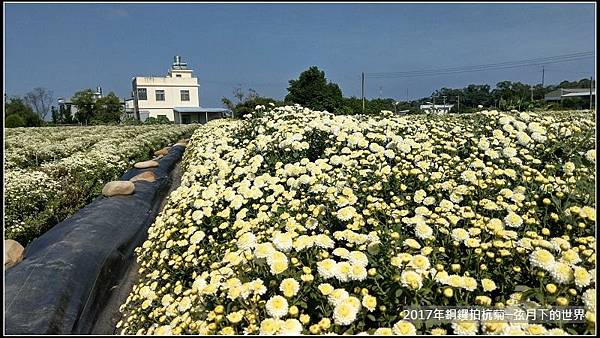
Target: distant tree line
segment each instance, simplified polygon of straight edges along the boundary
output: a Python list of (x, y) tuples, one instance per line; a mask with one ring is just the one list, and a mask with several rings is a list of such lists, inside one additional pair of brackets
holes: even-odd
[[(65, 103), (58, 104), (58, 107), (52, 105), (53, 99), (53, 92), (44, 88), (38, 87), (21, 97), (15, 96), (8, 98), (5, 94), (5, 127), (30, 127), (48, 125), (79, 124), (84, 125), (93, 124), (114, 124), (122, 122), (123, 115), (124, 111), (123, 106), (118, 96), (112, 92), (105, 96), (97, 98), (92, 89), (87, 89), (76, 92), (72, 99), (70, 104), (76, 108), (76, 112), (73, 114), (70, 107)], [(46, 121), (46, 118), (50, 112), (51, 121)], [(150, 121), (150, 123), (156, 123), (156, 121)], [(162, 119), (159, 123), (163, 123)]]
[[(580, 97), (565, 99), (559, 103), (544, 101), (544, 96), (548, 93), (557, 89), (580, 88), (590, 88), (590, 79), (582, 79), (578, 81), (564, 81), (557, 85), (542, 86), (538, 84), (533, 86), (519, 82), (501, 81), (492, 89), (488, 84), (470, 84), (463, 88), (454, 89), (444, 87), (433, 92), (431, 96), (409, 101), (398, 101), (392, 98), (365, 99), (365, 114), (375, 114), (384, 110), (414, 113), (420, 112), (420, 105), (434, 102), (438, 104), (446, 103), (454, 105), (451, 111), (464, 113), (476, 111), (480, 105), (486, 108), (495, 108), (501, 110), (516, 110), (546, 109), (550, 110), (571, 109), (584, 109), (589, 107), (589, 99)], [(355, 97), (344, 97), (341, 90), (337, 84), (327, 81), (325, 73), (315, 65), (300, 74), (299, 78), (289, 81), (288, 93), (282, 103), (270, 98), (260, 97), (254, 90), (246, 97), (238, 87), (234, 91), (234, 96), (238, 98), (237, 104), (226, 98), (222, 100), (224, 105), (238, 114), (252, 111), (256, 105), (271, 102), (278, 104), (292, 104), (296, 103), (315, 110), (325, 110), (337, 114), (357, 114), (363, 112), (363, 103), (361, 98)]]

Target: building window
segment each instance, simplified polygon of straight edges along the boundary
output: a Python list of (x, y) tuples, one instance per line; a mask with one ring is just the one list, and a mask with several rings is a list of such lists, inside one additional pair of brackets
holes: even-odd
[(181, 95), (181, 101), (190, 101), (190, 99), (189, 90), (182, 90), (180, 91)]
[(165, 94), (164, 90), (156, 90), (156, 101), (165, 101)]
[(181, 74), (176, 74), (176, 77), (181, 77)]
[(139, 88), (137, 89), (138, 95), (138, 100), (147, 100), (147, 92), (146, 88)]

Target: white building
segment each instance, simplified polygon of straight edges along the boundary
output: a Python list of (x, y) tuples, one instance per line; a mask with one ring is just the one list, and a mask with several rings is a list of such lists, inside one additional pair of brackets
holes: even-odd
[(187, 64), (182, 62), (180, 56), (175, 56), (174, 61), (166, 76), (162, 77), (148, 76), (140, 76), (132, 78), (134, 116), (141, 121), (145, 121), (149, 117), (157, 118), (163, 116), (176, 123), (205, 123), (210, 120), (223, 117), (229, 110), (218, 108), (200, 108), (199, 87), (198, 79), (192, 75), (193, 71), (187, 68)]
[(426, 104), (424, 105), (420, 105), (420, 109), (429, 114), (444, 114), (450, 112), (450, 111), (454, 105), (449, 104), (445, 105), (440, 105)]
[(560, 89), (555, 90), (548, 93), (544, 96), (544, 101), (561, 101), (566, 98), (575, 97), (586, 97), (589, 99), (590, 94), (593, 98), (595, 95), (595, 89), (590, 90), (590, 88), (586, 88), (564, 89), (560, 88)]

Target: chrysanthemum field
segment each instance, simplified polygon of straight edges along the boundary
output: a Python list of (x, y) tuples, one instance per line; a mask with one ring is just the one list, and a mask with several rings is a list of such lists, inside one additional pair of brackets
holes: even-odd
[(58, 222), (71, 215), (100, 193), (104, 183), (117, 178), (137, 160), (147, 159), (152, 151), (177, 141), (178, 137), (191, 133), (198, 126), (190, 125), (152, 125), (148, 126), (118, 126), (13, 128), (5, 129), (5, 209), (4, 220), (5, 238), (10, 238), (26, 244)]
[[(128, 334), (592, 334), (595, 323), (595, 118), (593, 112), (529, 113), (486, 111), (473, 114), (437, 116), (338, 116), (294, 106), (271, 108), (260, 107), (242, 120), (217, 120), (196, 130), (184, 155), (182, 185), (170, 195), (165, 208), (148, 231), (148, 238), (138, 250), (139, 279), (121, 310), (123, 317), (116, 327)], [(585, 322), (574, 324), (542, 324), (503, 322), (422, 323), (401, 318), (403, 308), (418, 306), (487, 306), (499, 309), (514, 306), (585, 306)]]

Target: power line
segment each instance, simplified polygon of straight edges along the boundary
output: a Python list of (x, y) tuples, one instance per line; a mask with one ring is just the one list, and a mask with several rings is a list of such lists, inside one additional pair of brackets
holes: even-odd
[(512, 65), (516, 64), (525, 63), (547, 61), (553, 61), (559, 59), (565, 59), (576, 57), (582, 57), (593, 56), (594, 52), (590, 51), (588, 52), (581, 52), (548, 57), (525, 59), (521, 60), (487, 64), (455, 67), (426, 70), (407, 71), (401, 72), (394, 72), (372, 73), (368, 73), (366, 74), (377, 75), (382, 74), (386, 75), (389, 74), (403, 74), (416, 73), (430, 71), (441, 71), (462, 70), (466, 69), (482, 67), (499, 66)]
[(399, 72), (373, 73), (365, 73), (365, 76), (371, 78), (400, 78), (426, 76), (436, 75), (453, 74), (491, 70), (496, 70), (530, 66), (541, 65), (580, 60), (595, 57), (595, 52), (581, 52), (579, 53), (575, 53), (549, 57), (521, 60), (490, 64), (458, 67), (423, 70)]
[(384, 75), (404, 75), (421, 73), (428, 72), (457, 71), (473, 69), (495, 67), (500, 67), (521, 64), (527, 64), (541, 62), (549, 62), (561, 60), (566, 60), (574, 58), (587, 57), (594, 56), (594, 52), (578, 52), (580, 53), (575, 53), (556, 56), (539, 58), (527, 59), (514, 61), (510, 61), (498, 63), (476, 65), (434, 69), (410, 71), (396, 72), (368, 73), (365, 73), (373, 76)]
[(495, 67), (475, 69), (457, 71), (437, 72), (430, 72), (418, 74), (399, 75), (375, 76), (366, 76), (369, 78), (409, 78), (414, 77), (433, 76), (464, 73), (495, 70), (500, 70), (514, 68), (526, 67), (543, 65), (547, 64), (551, 64), (571, 61), (582, 60), (590, 57), (588, 57), (575, 59), (565, 60), (551, 62), (537, 63), (525, 64), (500, 67)]

